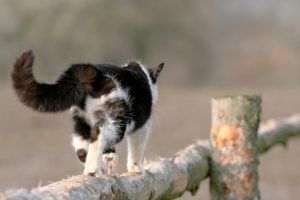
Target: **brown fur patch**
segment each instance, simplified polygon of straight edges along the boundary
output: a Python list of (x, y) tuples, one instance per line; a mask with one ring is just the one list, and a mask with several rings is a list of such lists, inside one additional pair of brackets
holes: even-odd
[(15, 89), (18, 96), (23, 99), (25, 94), (27, 97), (29, 102), (31, 98), (34, 98), (37, 92), (37, 84), (32, 74), (32, 66), (34, 61), (34, 57), (33, 53), (30, 49), (29, 51), (24, 52), (18, 56), (13, 66), (13, 70), (11, 76), (13, 81), (13, 85)]
[(148, 69), (150, 76), (153, 82), (155, 83), (158, 77), (164, 66), (164, 63), (162, 63), (157, 66), (158, 67)]
[(97, 140), (100, 133), (99, 124), (98, 122), (91, 130), (90, 142), (92, 143), (96, 141)]
[(92, 172), (88, 173), (88, 177), (89, 176), (95, 177), (96, 172)]
[(97, 98), (103, 95), (105, 95), (109, 93), (114, 89), (116, 88), (116, 86), (111, 78), (107, 78), (103, 79), (100, 83), (96, 83), (98, 84), (97, 87), (96, 91), (95, 91), (90, 95), (94, 98)]
[(93, 82), (95, 80), (97, 73), (98, 70), (97, 69), (92, 66), (94, 65), (88, 64), (86, 65), (82, 65), (82, 67), (75, 71), (75, 76), (79, 79), (80, 83), (85, 84), (89, 84)]
[(136, 61), (132, 61), (129, 63), (128, 64), (126, 67), (132, 70), (136, 71), (141, 69), (139, 63), (135, 62)]
[(83, 149), (78, 149), (77, 151), (77, 155), (79, 159), (82, 163), (85, 163), (87, 154), (87, 151)]

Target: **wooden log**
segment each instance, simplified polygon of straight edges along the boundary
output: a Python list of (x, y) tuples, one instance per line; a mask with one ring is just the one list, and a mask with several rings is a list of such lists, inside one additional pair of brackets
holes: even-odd
[(244, 200), (249, 199), (260, 199), (258, 187), (258, 157), (257, 132), (260, 119), (261, 107), (261, 98), (258, 96), (229, 96), (225, 97), (212, 99), (212, 123), (211, 136), (212, 148), (211, 163), (210, 186), (211, 198), (214, 200), (230, 199), (234, 200), (239, 199)]
[(182, 195), (186, 191), (190, 191), (193, 195), (197, 191), (200, 183), (208, 176), (209, 170), (209, 149), (210, 145), (207, 141), (203, 142), (199, 141), (197, 144), (193, 144), (176, 154), (172, 158), (164, 159), (148, 164), (146, 168), (147, 172), (145, 174), (135, 173), (131, 173), (124, 174), (118, 177), (108, 176), (104, 176), (100, 178), (88, 177), (82, 175), (76, 176), (50, 184), (46, 186), (34, 189), (30, 191), (23, 189), (6, 191), (5, 193), (0, 194), (0, 199), (19, 200), (19, 199), (26, 200), (32, 199), (36, 200), (49, 199), (74, 199), (79, 200), (96, 199), (105, 200), (120, 199), (124, 200), (167, 199), (173, 199)]

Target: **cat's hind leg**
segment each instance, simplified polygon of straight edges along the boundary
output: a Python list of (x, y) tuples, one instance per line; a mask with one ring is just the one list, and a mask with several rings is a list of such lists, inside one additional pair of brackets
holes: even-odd
[(115, 98), (117, 99), (110, 100), (105, 103), (105, 110), (107, 118), (103, 128), (103, 135), (102, 135), (106, 142), (103, 151), (103, 155), (102, 159), (103, 163), (103, 171), (108, 175), (115, 175), (118, 159), (115, 148), (115, 145), (120, 142), (123, 138), (125, 134), (126, 129), (129, 116), (129, 109), (128, 105), (124, 99), (120, 98)]
[(126, 135), (127, 137), (128, 151), (127, 168), (128, 172), (139, 172), (143, 173), (145, 171), (143, 166), (142, 161), (144, 154), (146, 144), (148, 137), (148, 136), (150, 129), (150, 122), (147, 122), (144, 126), (133, 133), (130, 133)]
[(102, 169), (105, 175), (115, 175), (116, 173), (116, 169), (118, 161), (118, 157), (116, 153), (115, 146), (118, 143), (123, 139), (125, 133), (127, 121), (127, 118), (123, 118), (119, 116), (118, 118), (114, 118), (112, 122), (113, 123), (108, 123), (104, 126), (103, 131), (103, 135), (102, 135), (105, 141), (105, 145), (103, 149), (102, 164), (103, 164)]
[(114, 146), (106, 146), (104, 149), (102, 158), (103, 166), (102, 170), (103, 174), (108, 175), (116, 175), (116, 170), (118, 162), (118, 157), (116, 153), (116, 150)]

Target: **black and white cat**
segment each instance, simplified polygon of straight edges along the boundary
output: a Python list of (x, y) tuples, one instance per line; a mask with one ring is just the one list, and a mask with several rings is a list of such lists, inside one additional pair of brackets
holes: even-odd
[(163, 63), (154, 68), (148, 69), (138, 62), (131, 62), (121, 67), (107, 64), (94, 65), (90, 64), (76, 64), (69, 67), (54, 84), (39, 83), (35, 79), (32, 72), (32, 67), (34, 60), (34, 56), (32, 51), (26, 51), (17, 58), (14, 64), (12, 74), (13, 86), (21, 102), (37, 111), (44, 112), (60, 112), (70, 108), (74, 122), (73, 145), (81, 162), (85, 163), (84, 170), (84, 175), (96, 176), (100, 176), (104, 168), (103, 164), (108, 164), (111, 169), (106, 169), (108, 174), (114, 173), (114, 169), (117, 159), (115, 149), (115, 145), (121, 141), (125, 135), (128, 142), (128, 153), (127, 168), (129, 172), (143, 172), (144, 170), (142, 163), (143, 154), (151, 125), (151, 115), (152, 107), (157, 99), (157, 92), (156, 81), (163, 67)]

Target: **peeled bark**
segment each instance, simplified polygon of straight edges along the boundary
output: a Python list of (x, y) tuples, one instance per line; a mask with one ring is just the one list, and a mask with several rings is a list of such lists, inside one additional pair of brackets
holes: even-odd
[(230, 199), (234, 200), (239, 199), (244, 200), (249, 199), (260, 199), (258, 187), (258, 157), (257, 134), (261, 110), (261, 98), (257, 96), (229, 96), (212, 100), (212, 119), (211, 140), (212, 144), (210, 184), (211, 198), (215, 200)]

